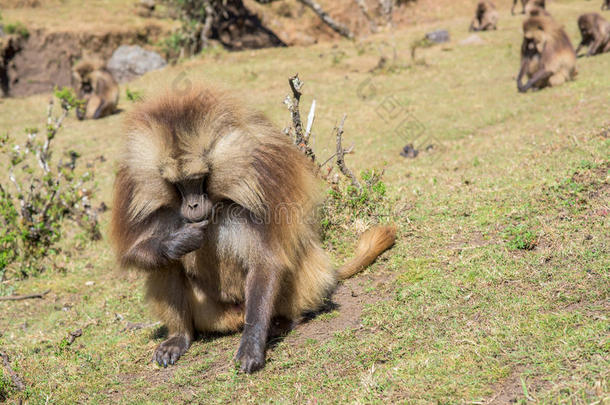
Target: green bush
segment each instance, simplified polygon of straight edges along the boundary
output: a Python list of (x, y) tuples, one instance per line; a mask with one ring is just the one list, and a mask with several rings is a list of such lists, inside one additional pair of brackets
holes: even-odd
[(22, 145), (14, 143), (8, 133), (0, 136), (0, 161), (6, 162), (8, 167), (6, 180), (0, 180), (0, 279), (11, 278), (22, 278), (39, 272), (43, 265), (43, 259), (47, 260), (57, 253), (62, 234), (63, 219), (71, 219), (93, 239), (100, 238), (97, 217), (90, 204), (93, 187), (91, 170), (79, 175), (75, 171), (78, 153), (71, 151), (66, 155), (66, 161), (60, 159), (55, 163), (52, 158), (52, 142), (69, 111), (73, 109), (80, 103), (69, 89), (56, 90), (55, 96), (60, 100), (62, 113), (59, 118), (53, 118), (53, 99), (49, 105), (46, 129), (42, 135), (37, 128), (26, 129), (26, 141)]
[(330, 183), (330, 188), (321, 210), (321, 229), (324, 240), (332, 243), (342, 239), (347, 232), (355, 236), (363, 230), (358, 228), (367, 228), (372, 225), (385, 222), (394, 221), (392, 208), (394, 200), (388, 197), (386, 193), (386, 185), (383, 181), (383, 171), (373, 169), (361, 172), (361, 190), (354, 186), (350, 180), (343, 176)]
[(4, 31), (8, 34), (15, 34), (25, 39), (29, 38), (30, 34), (28, 30), (22, 23), (18, 22), (16, 23), (10, 23), (5, 25), (4, 27)]
[(505, 229), (504, 235), (507, 242), (508, 247), (514, 250), (530, 250), (534, 249), (537, 245), (538, 241), (538, 237), (536, 232), (525, 225), (519, 225), (515, 226), (511, 226)]

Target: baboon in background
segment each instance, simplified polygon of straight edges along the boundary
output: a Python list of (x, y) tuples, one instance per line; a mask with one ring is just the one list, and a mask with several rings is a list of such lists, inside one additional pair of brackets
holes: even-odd
[(498, 13), (495, 8), (495, 5), (491, 1), (485, 0), (479, 2), (476, 9), (475, 16), (469, 28), (469, 31), (476, 31), (495, 30), (497, 29)]
[(538, 7), (540, 6), (529, 6), (527, 9), (527, 16), (544, 16), (551, 17), (550, 13), (546, 10), (543, 8)]
[(604, 0), (602, 6), (601, 5), (601, 10), (606, 10), (610, 9), (610, 0)]
[[(524, 14), (529, 13), (528, 8), (538, 7), (542, 9), (545, 9), (545, 0), (521, 0), (522, 8), (522, 14)], [(514, 11), (517, 4), (518, 0), (513, 0), (513, 5), (511, 9), (511, 15), (515, 15)]]
[(610, 23), (597, 13), (588, 13), (580, 16), (578, 20), (578, 25), (581, 33), (582, 39), (576, 50), (577, 55), (584, 46), (588, 46), (589, 48), (585, 56), (591, 56), (610, 51)]
[(78, 119), (98, 119), (113, 114), (116, 110), (118, 104), (119, 92), (119, 87), (109, 71), (104, 68), (101, 63), (92, 61), (85, 60), (78, 63), (73, 67), (73, 83), (79, 99), (85, 100), (85, 104), (83, 108), (77, 108), (76, 113)]
[(287, 324), (299, 319), (304, 313), (319, 310), (339, 280), (349, 277), (366, 267), (395, 242), (395, 228), (387, 226), (368, 229), (361, 237), (353, 260), (338, 270), (332, 268), (318, 237), (316, 214), (321, 191), (311, 163), (282, 132), (275, 128), (262, 114), (245, 109), (240, 102), (223, 93), (205, 88), (195, 88), (180, 95), (170, 93), (139, 105), (129, 115), (127, 144), (115, 181), (112, 223), (112, 235), (121, 266), (143, 269), (147, 276), (147, 295), (156, 313), (169, 329), (169, 338), (158, 346), (152, 360), (163, 366), (174, 363), (189, 347), (196, 332), (233, 332), (244, 328), (236, 358), (244, 372), (251, 373), (263, 367), (266, 344), (272, 319)]
[[(543, 16), (528, 17), (523, 24), (524, 36), (521, 51), (521, 67), (517, 79), (517, 85), (520, 92), (525, 92), (531, 88), (539, 89), (549, 86), (556, 86), (573, 79), (576, 75), (576, 56), (572, 45), (562, 26), (549, 17)], [(526, 74), (529, 79), (525, 85), (522, 84), (522, 78)]]

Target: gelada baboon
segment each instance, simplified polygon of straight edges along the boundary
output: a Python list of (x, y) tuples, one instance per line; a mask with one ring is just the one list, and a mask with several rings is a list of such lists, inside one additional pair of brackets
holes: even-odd
[(469, 31), (478, 31), (495, 30), (497, 29), (498, 13), (495, 8), (495, 5), (491, 1), (485, 0), (478, 3), (474, 18), (470, 26)]
[(610, 0), (604, 0), (601, 7), (601, 10), (606, 10), (610, 9)]
[[(521, 0), (522, 8), (522, 14), (529, 14), (530, 12), (529, 10), (534, 8), (535, 6), (544, 10), (545, 8), (545, 0)], [(511, 15), (515, 15), (514, 11), (517, 4), (518, 0), (513, 0), (513, 4), (511, 10)]]
[[(524, 36), (521, 51), (521, 67), (517, 79), (517, 85), (520, 92), (525, 92), (531, 88), (538, 89), (548, 86), (556, 86), (573, 79), (576, 75), (576, 56), (572, 45), (562, 26), (549, 17), (545, 16), (528, 17), (523, 24)], [(525, 85), (522, 84), (522, 78), (526, 74), (529, 79)]]
[(588, 13), (580, 16), (578, 20), (578, 25), (581, 33), (582, 39), (576, 50), (577, 55), (583, 47), (588, 46), (589, 48), (585, 56), (591, 56), (610, 51), (610, 23), (597, 13)]
[(78, 119), (98, 119), (113, 114), (116, 110), (118, 104), (119, 92), (118, 85), (108, 70), (103, 67), (101, 63), (93, 61), (84, 60), (76, 64), (73, 68), (73, 84), (76, 90), (78, 99), (85, 100), (84, 108), (77, 108), (76, 113)]
[(544, 16), (551, 17), (550, 13), (549, 13), (544, 9), (537, 6), (531, 6), (533, 7), (528, 7), (527, 14), (529, 16)]
[(317, 230), (316, 217), (320, 188), (311, 163), (282, 132), (273, 127), (263, 115), (243, 108), (239, 102), (224, 93), (200, 87), (179, 95), (169, 93), (152, 101), (143, 102), (129, 115), (127, 144), (115, 181), (112, 234), (122, 267), (135, 267), (145, 271), (147, 278), (147, 296), (157, 314), (169, 329), (169, 338), (158, 346), (152, 360), (163, 366), (174, 363), (189, 347), (196, 332), (232, 332), (244, 328), (236, 358), (242, 371), (250, 373), (262, 367), (271, 321), (289, 324), (306, 313), (319, 310), (338, 282), (362, 270), (395, 242), (395, 227), (376, 227), (368, 230), (360, 238), (354, 259), (338, 270), (333, 269), (321, 245)]

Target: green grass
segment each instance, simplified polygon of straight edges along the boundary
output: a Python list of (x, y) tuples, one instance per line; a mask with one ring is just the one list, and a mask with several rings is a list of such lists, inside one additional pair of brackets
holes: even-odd
[[(68, 239), (56, 260), (64, 271), (49, 269), (38, 277), (2, 286), (20, 293), (53, 290), (42, 300), (0, 303), (0, 348), (10, 354), (12, 365), (28, 386), (26, 393), (8, 390), (9, 399), (27, 398), (32, 403), (90, 403), (235, 402), (486, 403), (490, 402), (597, 403), (610, 400), (609, 252), (610, 150), (608, 107), (610, 90), (610, 54), (578, 60), (578, 80), (557, 88), (523, 95), (516, 92), (521, 17), (511, 17), (503, 7), (498, 31), (480, 34), (486, 44), (462, 46), (457, 43), (468, 36), (468, 17), (456, 16), (439, 23), (422, 24), (396, 32), (400, 69), (370, 74), (391, 36), (385, 32), (357, 43), (337, 42), (341, 58), (332, 44), (234, 53), (209, 54), (151, 74), (129, 84), (130, 90), (150, 97), (159, 86), (201, 81), (235, 90), (248, 103), (264, 111), (281, 128), (290, 122), (282, 101), (288, 92), (287, 78), (298, 71), (305, 84), (302, 104), (305, 111), (314, 96), (318, 102), (314, 148), (322, 158), (334, 153), (333, 125), (347, 112), (344, 145), (356, 145), (347, 162), (356, 173), (369, 168), (385, 168), (386, 194), (397, 201), (391, 216), (401, 231), (397, 245), (364, 273), (345, 283), (341, 302), (357, 302), (361, 313), (349, 313), (346, 305), (299, 327), (269, 349), (265, 370), (251, 376), (236, 373), (232, 360), (240, 335), (200, 338), (176, 367), (161, 370), (149, 362), (154, 347), (162, 341), (160, 327), (123, 332), (126, 322), (154, 322), (143, 300), (142, 280), (137, 273), (119, 273), (107, 240), (93, 243)], [(115, 164), (124, 135), (121, 114), (91, 123), (70, 118), (56, 140), (59, 147), (80, 151), (85, 162), (103, 154), (107, 162), (97, 163), (98, 200), (109, 204)], [(2, 100), (0, 127), (19, 137), (25, 127), (43, 125), (47, 95)], [(565, 26), (574, 43), (578, 38), (576, 16), (581, 12), (598, 10), (598, 1), (554, 1), (548, 8)], [(447, 45), (417, 50), (424, 63), (409, 62), (409, 43), (438, 26), (449, 28), (453, 41)], [(424, 137), (436, 145), (413, 160), (398, 155), (405, 143), (425, 144)], [(330, 251), (335, 258), (353, 241), (351, 228), (344, 239), (333, 241)], [(423, 131), (421, 136), (395, 134), (402, 118)], [(71, 345), (62, 344), (69, 333), (83, 327), (83, 334)], [(399, 104), (397, 117), (383, 119), (379, 111)], [(365, 99), (358, 98), (365, 84), (375, 86)], [(121, 109), (130, 110), (134, 104), (122, 98)], [(106, 231), (109, 213), (101, 217)]]

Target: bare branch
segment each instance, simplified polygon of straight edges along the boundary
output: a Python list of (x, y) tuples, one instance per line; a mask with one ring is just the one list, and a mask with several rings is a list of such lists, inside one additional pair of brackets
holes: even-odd
[(34, 294), (6, 296), (0, 297), (0, 301), (17, 301), (29, 299), (34, 299), (38, 298), (38, 299), (42, 298), (50, 292), (52, 290), (47, 290), (41, 293), (34, 293)]
[(353, 33), (345, 25), (340, 23), (336, 21), (332, 18), (322, 9), (320, 5), (313, 0), (296, 0), (304, 5), (310, 8), (319, 18), (336, 32), (345, 37), (349, 39), (353, 39), (354, 37)]
[(303, 132), (303, 126), (300, 114), (299, 106), (303, 82), (298, 78), (298, 74), (296, 74), (288, 80), (293, 94), (292, 97), (288, 96), (284, 102), (288, 107), (291, 113), (294, 131), (295, 143), (300, 150), (313, 161), (315, 162), (316, 158), (314, 151), (310, 147), (306, 138)]
[(211, 5), (209, 0), (204, 0), (203, 4), (206, 14), (204, 24), (202, 29), (200, 35), (201, 44), (202, 48), (207, 48), (209, 45), (209, 41), (208, 39), (211, 32), (215, 11)]
[(311, 131), (315, 118), (316, 101), (315, 98), (312, 102), (308, 116), (306, 129), (305, 134), (305, 140), (309, 140), (311, 133)]
[(343, 128), (345, 120), (346, 120), (347, 114), (344, 114), (339, 126), (335, 127), (336, 135), (336, 144), (337, 148), (336, 151), (337, 165), (341, 171), (345, 176), (351, 180), (353, 186), (356, 187), (359, 192), (362, 190), (362, 187), (355, 176), (347, 166), (346, 166), (344, 158), (345, 151), (342, 147), (342, 142)]
[(6, 353), (0, 352), (0, 356), (2, 359), (3, 365), (5, 369), (11, 378), (12, 381), (18, 391), (23, 391), (26, 387), (22, 380), (11, 367), (8, 355)]
[(127, 322), (126, 326), (121, 330), (121, 332), (138, 330), (141, 329), (148, 328), (156, 326), (160, 324), (160, 322), (148, 323), (137, 323)]
[(378, 31), (378, 27), (377, 24), (374, 19), (370, 14), (367, 6), (365, 0), (355, 0), (355, 1), (361, 10), (363, 14), (369, 23), (371, 28), (371, 31), (374, 33)]

